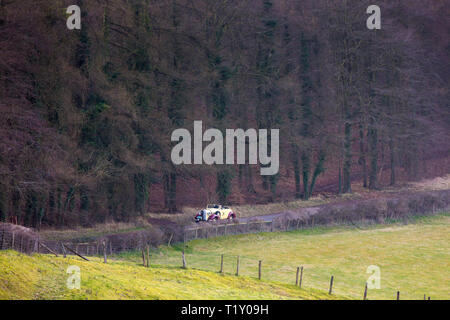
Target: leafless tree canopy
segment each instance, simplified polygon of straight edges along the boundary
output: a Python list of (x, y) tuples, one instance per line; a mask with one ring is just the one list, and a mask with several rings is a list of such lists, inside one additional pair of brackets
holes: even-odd
[[(382, 11), (382, 30), (367, 30), (366, 25), (368, 1), (180, 0), (96, 0), (88, 1), (0, 0), (0, 221), (10, 221), (13, 217), (26, 226), (88, 224), (109, 219), (127, 220), (150, 210), (176, 212), (183, 205), (198, 205), (211, 201), (234, 203), (266, 202), (297, 197), (306, 199), (325, 186), (332, 186), (333, 192), (350, 192), (356, 180), (371, 190), (428, 175), (448, 172), (449, 141), (448, 74), (449, 23), (447, 4), (443, 1), (378, 1)], [(192, 130), (193, 120), (201, 120), (207, 128), (280, 128), (280, 171), (278, 175), (262, 177), (256, 165), (196, 166), (174, 166), (170, 159), (172, 130), (182, 127)], [(82, 30), (67, 30), (65, 9), (74, 2), (82, 8)]]

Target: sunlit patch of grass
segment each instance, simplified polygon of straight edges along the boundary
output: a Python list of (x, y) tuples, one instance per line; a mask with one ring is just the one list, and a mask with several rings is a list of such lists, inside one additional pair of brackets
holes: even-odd
[[(0, 299), (206, 299), (272, 299), (338, 299), (344, 297), (336, 295), (329, 296), (325, 291), (310, 289), (302, 290), (295, 286), (272, 282), (261, 281), (245, 276), (239, 277), (192, 269), (182, 269), (178, 267), (164, 267), (154, 266), (147, 268), (132, 261), (120, 260), (111, 260), (106, 264), (102, 263), (101, 259), (93, 257), (90, 261), (83, 261), (75, 257), (62, 258), (49, 255), (38, 255), (28, 256), (12, 251), (0, 251)], [(69, 265), (77, 265), (81, 271), (81, 289), (67, 289), (66, 282), (69, 276), (66, 272)]]

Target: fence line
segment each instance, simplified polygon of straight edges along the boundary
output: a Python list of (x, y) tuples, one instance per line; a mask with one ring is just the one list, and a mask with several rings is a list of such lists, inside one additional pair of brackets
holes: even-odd
[(118, 253), (123, 251), (138, 250), (149, 243), (143, 239), (139, 239), (132, 242), (126, 240), (116, 243), (112, 240), (98, 239), (96, 241), (86, 242), (62, 241), (44, 240), (34, 234), (1, 229), (0, 230), (0, 250), (6, 250), (11, 249), (19, 252), (28, 254), (39, 253), (48, 253), (65, 255), (65, 248), (71, 248), (76, 252), (85, 256), (97, 256), (103, 254), (103, 242), (105, 242), (108, 254)]
[(30, 254), (37, 251), (38, 249), (37, 245), (38, 239), (37, 237), (34, 237), (22, 232), (14, 232), (16, 231), (10, 232), (4, 229), (0, 231), (0, 250), (4, 250), (11, 249), (15, 250), (19, 252)]
[[(416, 214), (423, 216), (450, 210), (450, 190), (433, 191), (417, 193), (403, 198), (393, 198), (365, 200), (357, 203), (335, 204), (328, 204), (313, 208), (314, 214), (299, 214), (290, 211), (280, 214), (270, 221), (258, 220), (250, 220), (246, 222), (220, 220), (212, 223), (201, 223), (194, 227), (190, 226), (186, 227), (178, 226), (171, 229), (161, 229), (160, 236), (149, 229), (141, 230), (128, 233), (113, 234), (101, 236), (91, 242), (69, 241), (63, 241), (77, 251), (85, 256), (103, 254), (103, 242), (105, 242), (106, 253), (110, 255), (124, 251), (140, 250), (147, 245), (151, 244), (157, 246), (163, 243), (185, 242), (196, 239), (251, 233), (289, 231), (328, 225), (351, 225), (358, 227), (355, 223), (383, 223), (392, 219), (402, 219), (406, 221)], [(60, 241), (39, 239), (39, 235), (24, 230), (30, 230), (11, 224), (0, 224), (0, 249), (12, 249), (26, 253), (32, 253), (41, 250), (45, 252), (50, 251), (39, 246), (40, 242), (58, 254), (64, 254)]]
[(267, 221), (230, 222), (222, 223), (214, 222), (195, 227), (188, 227), (184, 229), (184, 242), (186, 242), (197, 239), (231, 235), (246, 234), (265, 232), (269, 232), (290, 231), (303, 229), (306, 227), (314, 227), (314, 219), (308, 220), (298, 218), (300, 219), (289, 219), (282, 221), (275, 220)]
[[(132, 235), (127, 235), (115, 234), (101, 237), (95, 240), (88, 242), (47, 240), (39, 238), (38, 234), (10, 230), (0, 227), (0, 250), (12, 249), (24, 253), (30, 254), (35, 252), (64, 254), (64, 250), (62, 244), (69, 246), (79, 253), (86, 256), (95, 256), (103, 254), (103, 243), (105, 243), (105, 251), (109, 255), (126, 251), (139, 251), (151, 244), (151, 233), (147, 234), (145, 230)], [(318, 225), (325, 225), (314, 220), (314, 216), (306, 218), (288, 219), (284, 218), (267, 221), (255, 221), (241, 222), (235, 221), (231, 222), (225, 221), (225, 223), (220, 222), (204, 223), (194, 227), (190, 226), (181, 230), (182, 235), (178, 237), (184, 243), (197, 239), (206, 239), (215, 237), (244, 234), (250, 234), (264, 232), (269, 232), (292, 231), (312, 228)], [(357, 226), (352, 222), (346, 222), (342, 221), (339, 225)], [(169, 243), (173, 237), (173, 233), (166, 235), (168, 239)], [(365, 223), (376, 223), (376, 221), (366, 220)]]

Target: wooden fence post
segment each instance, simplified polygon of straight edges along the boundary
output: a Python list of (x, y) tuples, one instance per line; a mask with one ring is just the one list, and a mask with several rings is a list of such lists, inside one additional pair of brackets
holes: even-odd
[(12, 235), (12, 248), (14, 251), (15, 237), (15, 232), (13, 232)]
[(334, 277), (335, 276), (331, 276), (330, 283), (329, 294), (331, 295), (332, 294), (332, 290)]
[(106, 240), (103, 240), (103, 249), (104, 261), (105, 265), (107, 262), (107, 251), (106, 253), (107, 249)]
[(171, 235), (168, 242), (168, 246), (170, 247), (171, 246), (171, 242), (173, 238), (174, 234), (175, 233), (171, 233)]
[(366, 281), (364, 293), (363, 300), (367, 300), (367, 294), (368, 286)]
[(66, 251), (63, 243), (61, 242), (60, 242), (62, 250), (63, 256), (65, 259), (66, 257)]
[(185, 269), (186, 269), (186, 265), (185, 252), (183, 247), (182, 256), (182, 261), (183, 265), (182, 268)]
[(295, 285), (298, 286), (299, 282), (299, 277), (300, 267), (297, 267), (296, 276), (296, 280)]
[(397, 291), (397, 296), (396, 300), (400, 300), (400, 291)]
[(75, 250), (71, 248), (68, 246), (66, 246), (69, 251), (70, 251), (81, 258), (87, 261), (88, 261), (90, 260), (80, 254)]
[(143, 261), (143, 265), (145, 268), (146, 264), (144, 250), (143, 245), (141, 248), (142, 259)]
[(220, 273), (223, 273), (223, 266), (224, 260), (224, 256), (222, 253), (221, 258)]
[(236, 276), (239, 276), (239, 256), (237, 256), (237, 261), (236, 272)]
[(262, 267), (262, 262), (263, 261), (259, 260), (259, 268), (258, 277), (260, 281), (261, 279), (261, 275), (262, 269), (261, 271)]
[(301, 266), (300, 273), (300, 277), (299, 286), (301, 289), (302, 285), (303, 273), (303, 266)]
[(147, 267), (148, 269), (150, 265), (149, 264), (149, 256), (150, 248), (148, 244), (147, 245)]
[(58, 254), (43, 243), (42, 243), (39, 241), (38, 245), (40, 245), (44, 247), (46, 249), (51, 253), (53, 253), (57, 258), (58, 256)]

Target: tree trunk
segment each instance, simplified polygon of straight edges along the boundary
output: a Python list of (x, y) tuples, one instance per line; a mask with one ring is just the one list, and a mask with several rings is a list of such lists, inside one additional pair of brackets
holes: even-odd
[(370, 161), (369, 184), (369, 189), (373, 190), (378, 188), (378, 181), (377, 177), (378, 169), (378, 149), (377, 145), (378, 141), (378, 133), (376, 128), (372, 125), (370, 125), (369, 128), (368, 135), (370, 154)]
[(392, 137), (389, 141), (390, 157), (390, 169), (391, 173), (390, 180), (390, 185), (393, 186), (396, 184), (395, 164), (395, 158), (394, 143)]
[(309, 188), (309, 195), (311, 198), (313, 192), (317, 177), (322, 173), (324, 172), (325, 154), (325, 153), (322, 149), (319, 153), (319, 156), (318, 161), (314, 170), (314, 172), (311, 180), (311, 184)]
[(163, 175), (163, 180), (164, 198), (164, 202), (165, 208), (169, 208), (169, 174), (166, 172), (164, 172)]
[(344, 153), (343, 176), (343, 193), (351, 193), (351, 162), (352, 158), (351, 153), (351, 124), (348, 119), (345, 124), (345, 128), (344, 149)]
[(298, 155), (298, 153), (295, 149), (294, 154), (294, 160), (293, 158), (294, 170), (295, 188), (295, 197), (299, 199), (300, 197), (301, 199), (301, 194), (300, 175), (300, 169)]
[(305, 152), (303, 152), (302, 157), (302, 168), (303, 188), (303, 198), (304, 200), (308, 200), (309, 196), (309, 181), (310, 161), (310, 156)]
[(253, 177), (252, 168), (249, 164), (247, 167), (247, 186), (248, 193), (249, 192), (253, 194), (256, 193), (253, 183)]
[(339, 163), (338, 167), (339, 169), (338, 176), (338, 194), (341, 194), (342, 192), (342, 173), (341, 162), (339, 159)]
[(177, 176), (176, 172), (165, 172), (163, 175), (164, 194), (165, 208), (171, 213), (175, 212), (177, 211), (176, 200), (176, 188)]
[(177, 211), (176, 200), (176, 188), (177, 176), (176, 172), (171, 172), (170, 175), (170, 190), (169, 194), (170, 196), (170, 200), (169, 209), (172, 213)]
[(360, 146), (360, 156), (359, 161), (358, 161), (362, 168), (363, 178), (363, 187), (367, 189), (367, 174), (366, 155), (364, 143), (364, 127), (361, 123), (359, 128)]

